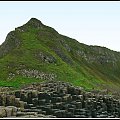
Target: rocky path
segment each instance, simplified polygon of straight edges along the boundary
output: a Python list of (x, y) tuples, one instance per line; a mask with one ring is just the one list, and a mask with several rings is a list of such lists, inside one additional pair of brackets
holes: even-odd
[(35, 83), (27, 86), (19, 90), (14, 90), (6, 88), (1, 88), (0, 91), (0, 117), (9, 117), (30, 118), (40, 117), (44, 118), (94, 118), (120, 118), (120, 100), (115, 99), (113, 96), (109, 95), (105, 95), (95, 94), (91, 92), (86, 92), (80, 87), (75, 87), (68, 83), (66, 83), (58, 81), (48, 81), (50, 82), (40, 83), (41, 84)]

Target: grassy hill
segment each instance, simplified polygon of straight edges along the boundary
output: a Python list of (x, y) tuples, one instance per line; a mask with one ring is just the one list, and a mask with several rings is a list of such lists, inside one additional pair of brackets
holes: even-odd
[(23, 85), (35, 82), (38, 82), (50, 80), (59, 80), (69, 82), (76, 86), (81, 86), (87, 89), (107, 89), (111, 91), (120, 91), (120, 53), (108, 49), (108, 48), (96, 46), (90, 46), (80, 43), (76, 40), (60, 34), (54, 29), (43, 24), (35, 18), (31, 18), (26, 24), (17, 28), (9, 33), (8, 34), (4, 43), (0, 47), (0, 86), (7, 86), (20, 87)]

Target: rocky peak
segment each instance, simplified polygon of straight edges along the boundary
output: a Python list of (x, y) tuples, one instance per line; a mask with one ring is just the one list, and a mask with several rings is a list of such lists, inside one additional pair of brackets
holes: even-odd
[(34, 27), (39, 28), (43, 27), (43, 25), (41, 21), (35, 18), (31, 18), (26, 24), (27, 25), (33, 26)]

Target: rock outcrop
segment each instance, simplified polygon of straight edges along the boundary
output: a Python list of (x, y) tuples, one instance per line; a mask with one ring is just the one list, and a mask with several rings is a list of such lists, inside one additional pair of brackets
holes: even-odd
[(16, 75), (20, 75), (24, 77), (31, 78), (33, 78), (45, 80), (55, 80), (57, 77), (57, 75), (53, 73), (48, 73), (42, 72), (38, 70), (34, 69), (19, 69), (21, 70), (16, 70), (16, 72), (14, 73), (9, 73), (7, 80), (8, 79), (9, 80), (13, 79)]
[(15, 31), (10, 31), (12, 32), (9, 32), (4, 43), (0, 46), (0, 58), (1, 58), (12, 51), (14, 49), (20, 46), (21, 41), (18, 36), (17, 36)]
[(46, 63), (56, 63), (57, 62), (55, 58), (56, 57), (54, 57), (51, 55), (47, 53), (39, 52), (35, 54), (35, 57), (40, 60)]
[(98, 63), (106, 65), (106, 64), (110, 64), (114, 66), (116, 66), (116, 63), (120, 60), (118, 59), (119, 55), (118, 58), (113, 52), (112, 54), (109, 50), (105, 49), (104, 51), (104, 48), (96, 47), (92, 47), (89, 49), (93, 52), (89, 53), (91, 52), (89, 51), (80, 50), (76, 51), (77, 55), (85, 59), (87, 62), (92, 63)]
[(24, 87), (19, 90), (11, 90), (11, 92), (4, 92), (0, 93), (0, 102), (1, 100), (0, 107), (0, 117), (9, 117), (30, 118), (37, 118), (35, 117), (44, 118), (119, 118), (120, 116), (120, 100), (115, 99), (114, 96), (105, 94), (103, 95), (93, 93), (84, 91), (84, 89), (80, 87), (75, 87), (68, 83), (66, 83), (58, 81), (48, 81), (50, 82), (36, 83), (32, 84)]
[(53, 73), (47, 73), (41, 72), (37, 70), (33, 70), (29, 69), (28, 70), (24, 69), (20, 70), (18, 70), (15, 72), (19, 75), (21, 75), (25, 77), (32, 78), (40, 79), (47, 80), (54, 80), (57, 76)]

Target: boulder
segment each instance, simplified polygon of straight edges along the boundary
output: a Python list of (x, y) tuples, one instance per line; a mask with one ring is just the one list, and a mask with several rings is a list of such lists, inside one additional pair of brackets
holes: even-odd
[(0, 106), (0, 118), (2, 118), (7, 116), (6, 111), (4, 106)]

